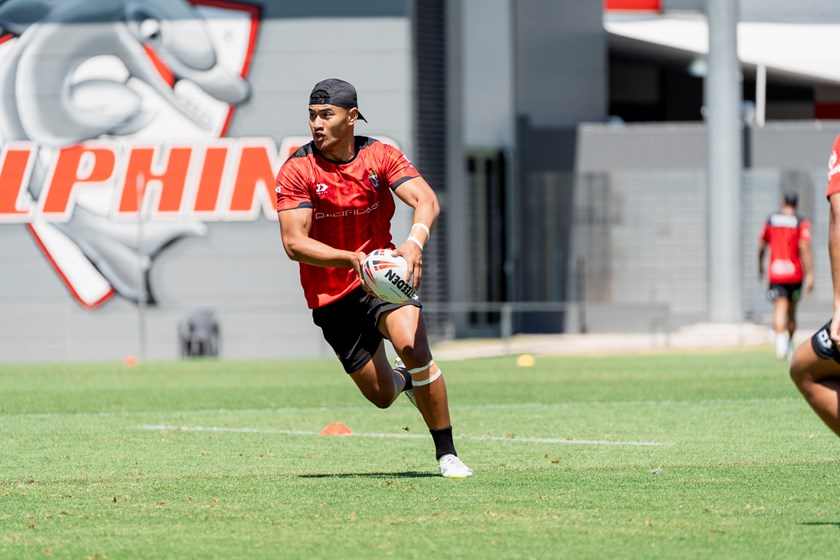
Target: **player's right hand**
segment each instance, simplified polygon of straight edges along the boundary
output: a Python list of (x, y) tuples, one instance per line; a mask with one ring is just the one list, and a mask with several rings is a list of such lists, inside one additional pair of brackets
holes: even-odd
[(366, 253), (360, 251), (352, 253), (351, 259), (351, 264), (359, 279), (362, 287), (365, 292), (371, 295), (375, 295), (369, 288), (362, 273), (362, 265), (366, 257)]

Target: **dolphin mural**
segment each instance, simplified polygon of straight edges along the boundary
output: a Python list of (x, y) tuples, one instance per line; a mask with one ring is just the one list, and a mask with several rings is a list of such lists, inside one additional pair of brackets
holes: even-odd
[[(246, 63), (241, 70), (222, 64), (210, 30), (212, 22), (204, 16), (199, 1), (159, 0), (7, 0), (0, 5), (0, 38), (8, 39), (0, 58), (0, 137), (5, 141), (27, 141), (39, 144), (39, 156), (32, 169), (27, 193), (37, 202), (47, 175), (47, 162), (60, 149), (95, 139), (134, 141), (197, 141), (222, 135), (233, 107), (246, 102), (250, 89), (244, 77)], [(132, 301), (156, 302), (149, 284), (149, 271), (159, 253), (185, 236), (206, 236), (207, 228), (201, 221), (149, 222), (138, 212), (142, 224), (110, 220), (108, 213), (114, 188), (86, 192), (76, 202), (74, 214), (62, 224), (35, 217), (28, 227), (74, 296), (86, 307), (96, 307), (116, 293)], [(245, 15), (254, 18), (253, 9)], [(147, 185), (138, 184), (141, 193)], [(251, 36), (246, 51), (254, 42)]]

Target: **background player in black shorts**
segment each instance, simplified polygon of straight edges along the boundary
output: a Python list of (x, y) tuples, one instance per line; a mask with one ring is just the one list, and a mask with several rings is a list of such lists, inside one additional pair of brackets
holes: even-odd
[(796, 328), (796, 311), (803, 287), (810, 292), (814, 286), (810, 243), (811, 235), (809, 221), (797, 213), (798, 197), (797, 193), (791, 191), (783, 193), (780, 210), (767, 217), (759, 242), (758, 261), (758, 271), (759, 279), (764, 278), (764, 260), (768, 247), (770, 252), (767, 273), (769, 283), (767, 295), (774, 305), (773, 326), (775, 333), (775, 351), (777, 359), (788, 359), (793, 353), (793, 338)]

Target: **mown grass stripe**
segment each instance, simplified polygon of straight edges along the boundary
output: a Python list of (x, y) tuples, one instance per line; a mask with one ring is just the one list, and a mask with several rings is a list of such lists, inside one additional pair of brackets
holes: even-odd
[[(528, 443), (548, 443), (590, 445), (634, 446), (673, 446), (674, 442), (626, 441), (584, 440), (560, 438), (512, 437), (492, 436), (462, 436), (455, 438), (467, 441), (482, 441)], [(139, 429), (158, 431), (215, 432), (234, 433), (252, 433), (282, 435), (300, 435), (304, 436), (321, 435), (316, 431), (294, 430), (248, 428), (237, 428), (202, 426), (148, 425), (141, 425)], [(428, 435), (392, 433), (353, 433), (344, 435), (351, 437), (410, 439), (428, 439)]]
[[(801, 397), (780, 397), (774, 398), (723, 399), (684, 400), (606, 401), (577, 401), (553, 403), (496, 403), (451, 405), (450, 410), (519, 409), (550, 409), (603, 407), (618, 408), (643, 407), (726, 406), (762, 405), (784, 403), (801, 403)], [(76, 412), (8, 413), (0, 414), (0, 418), (46, 419), (62, 417), (137, 417), (162, 414), (171, 415), (217, 415), (227, 414), (234, 415), (292, 413), (320, 411), (324, 412), (343, 411), (372, 411), (372, 406), (347, 406), (321, 407), (288, 407), (232, 409), (168, 410)]]

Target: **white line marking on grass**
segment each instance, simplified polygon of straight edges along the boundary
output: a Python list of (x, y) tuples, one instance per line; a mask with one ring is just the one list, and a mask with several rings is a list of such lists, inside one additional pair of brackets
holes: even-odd
[[(491, 441), (521, 443), (548, 443), (590, 445), (631, 446), (673, 446), (674, 442), (626, 441), (586, 440), (555, 438), (513, 437), (490, 436), (461, 436), (454, 439), (466, 441)], [(219, 432), (232, 433), (250, 433), (284, 435), (302, 435), (309, 436), (322, 434), (314, 431), (246, 428), (235, 428), (196, 426), (153, 425), (141, 425), (138, 429), (157, 431)], [(430, 436), (414, 434), (386, 433), (353, 433), (344, 435), (351, 437), (413, 439), (426, 439)]]

